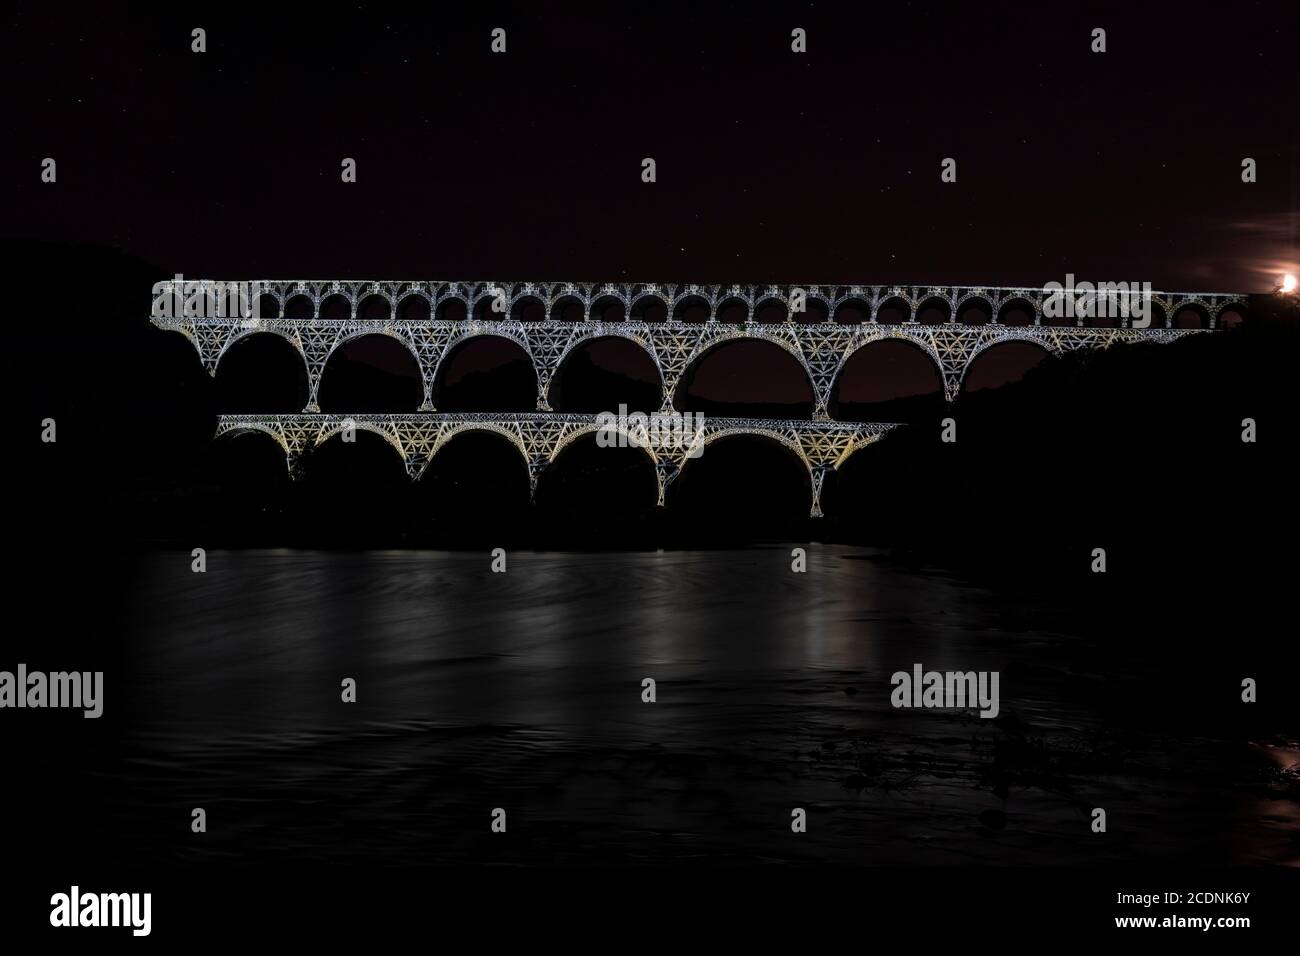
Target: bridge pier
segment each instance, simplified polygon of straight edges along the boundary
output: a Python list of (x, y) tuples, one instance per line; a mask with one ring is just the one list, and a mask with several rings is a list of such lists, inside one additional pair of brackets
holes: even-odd
[(810, 516), (814, 518), (820, 518), (824, 516), (821, 507), (821, 496), (827, 474), (834, 468), (830, 465), (821, 464), (811, 466), (812, 490), (812, 496)]
[(547, 459), (530, 459), (528, 463), (529, 491), (529, 495), (530, 503), (536, 504), (536, 491), (539, 477), (541, 473), (545, 468), (547, 464)]
[(669, 486), (680, 472), (680, 465), (676, 462), (656, 460), (655, 465), (658, 489), (658, 498), (657, 503), (658, 507), (666, 507), (666, 495)]

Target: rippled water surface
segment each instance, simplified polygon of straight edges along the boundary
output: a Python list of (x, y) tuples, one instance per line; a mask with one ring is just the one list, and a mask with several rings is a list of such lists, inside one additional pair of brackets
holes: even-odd
[[(654, 553), (511, 553), (506, 574), (492, 574), (486, 554), (439, 552), (212, 552), (206, 574), (191, 574), (187, 555), (153, 554), (136, 600), (127, 760), (103, 771), (127, 790), (118, 820), (142, 858), (524, 863), (829, 861), (875, 863), (1287, 862), (1297, 858), (1295, 802), (1252, 784), (1295, 764), (1295, 749), (1170, 732), (1141, 715), (1129, 661), (1070, 631), (1068, 609), (1013, 604), (944, 574), (900, 570), (863, 548), (810, 546), (807, 574), (790, 573), (790, 548)], [(939, 670), (998, 670), (1002, 714), (988, 721), (971, 712), (891, 709), (889, 677), (916, 664)], [(211, 830), (203, 841), (176, 841), (174, 806), (207, 808)], [(1122, 839), (1099, 838), (1087, 825), (1095, 805), (1122, 822)], [(489, 833), (490, 813), (507, 809), (507, 838)], [(789, 832), (794, 807), (808, 810), (808, 833)], [(358, 703), (339, 700), (344, 677), (358, 681)], [(657, 681), (657, 703), (641, 702), (641, 681)]]

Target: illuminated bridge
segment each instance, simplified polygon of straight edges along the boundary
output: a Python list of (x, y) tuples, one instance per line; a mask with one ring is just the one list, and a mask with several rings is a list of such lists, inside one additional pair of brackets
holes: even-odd
[[(516, 447), (528, 467), (530, 493), (535, 492), (539, 475), (572, 442), (600, 431), (596, 415), (548, 413), (515, 415), (498, 413), (423, 413), (411, 415), (223, 415), (218, 422), (216, 436), (252, 431), (267, 434), (282, 448), (291, 475), (296, 477), (300, 461), (314, 449), (348, 429), (375, 433), (389, 443), (401, 457), (408, 477), (417, 481), (437, 452), (460, 433), (486, 430), (503, 436)], [(812, 488), (811, 515), (821, 516), (820, 497), (827, 472), (840, 466), (854, 451), (875, 442), (895, 425), (755, 419), (705, 418), (700, 431), (701, 451), (716, 440), (736, 435), (762, 436), (775, 441), (793, 453), (808, 470)], [(659, 506), (664, 505), (668, 486), (684, 466), (691, 448), (687, 447), (643, 447), (655, 467)], [(611, 429), (631, 441), (625, 426)]]
[(882, 340), (906, 341), (926, 355), (940, 376), (946, 400), (955, 400), (974, 361), (993, 347), (1012, 342), (1032, 343), (1051, 355), (1120, 343), (1167, 342), (1240, 319), (1248, 309), (1244, 295), (1152, 292), (1150, 327), (1133, 329), (1131, 319), (1053, 319), (1043, 308), (1050, 294), (1044, 289), (942, 286), (794, 286), (394, 281), (249, 281), (257, 317), (170, 317), (154, 312), (154, 325), (181, 333), (192, 343), (207, 371), (214, 376), (231, 345), (259, 332), (281, 337), (297, 352), (307, 376), (307, 412), (319, 411), (320, 383), (331, 357), (344, 345), (363, 336), (380, 335), (396, 340), (417, 362), (424, 395), (419, 410), (431, 412), (444, 359), (467, 340), (491, 336), (512, 341), (528, 357), (537, 378), (536, 411), (550, 411), (549, 384), (576, 348), (597, 339), (624, 338), (643, 349), (658, 372), (662, 409), (673, 409), (681, 380), (707, 353), (726, 343), (745, 340), (769, 342), (794, 357), (812, 389), (814, 420), (825, 420), (838, 376), (854, 353)]

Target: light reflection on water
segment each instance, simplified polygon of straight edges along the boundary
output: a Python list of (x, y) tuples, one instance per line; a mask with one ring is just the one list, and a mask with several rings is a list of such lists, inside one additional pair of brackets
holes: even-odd
[[(137, 620), (126, 827), (145, 855), (433, 862), (813, 861), (907, 863), (1283, 862), (1295, 858), (1295, 830), (1264, 821), (1257, 801), (1225, 799), (1244, 760), (1229, 741), (1168, 738), (1143, 731), (1138, 708), (1121, 734), (1114, 725), (1113, 702), (1125, 693), (1121, 662), (1055, 625), (1061, 615), (1018, 606), (1013, 628), (997, 596), (946, 575), (899, 570), (862, 548), (811, 545), (806, 575), (791, 573), (789, 548), (663, 553), (510, 553), (508, 573), (492, 574), (487, 554), (440, 552), (212, 552), (204, 575), (173, 555), (151, 556)], [(919, 662), (928, 669), (1001, 671), (1001, 718), (986, 721), (969, 712), (892, 710), (889, 675)], [(182, 851), (158, 826), (158, 810), (176, 804), (204, 806), (223, 824)], [(1093, 805), (1127, 821), (1120, 838), (1099, 840), (1086, 825)], [(499, 805), (510, 813), (510, 847), (488, 843), (488, 812)], [(809, 809), (808, 833), (789, 833), (790, 808)], [(358, 703), (339, 701), (344, 676), (358, 680)], [(642, 678), (657, 680), (658, 702), (641, 703)]]

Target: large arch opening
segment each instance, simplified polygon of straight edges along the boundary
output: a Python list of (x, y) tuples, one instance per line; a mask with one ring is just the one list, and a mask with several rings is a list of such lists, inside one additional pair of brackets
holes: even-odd
[(319, 387), (318, 404), (324, 413), (352, 413), (373, 412), (408, 413), (418, 410), (423, 400), (423, 387), (418, 361), (403, 342), (391, 336), (375, 333), (351, 339), (334, 350), (323, 369)]
[(942, 376), (934, 361), (923, 349), (908, 341), (900, 339), (882, 339), (865, 345), (850, 356), (837, 377), (832, 390), (829, 411), (833, 418), (846, 421), (879, 422), (913, 422), (936, 416), (944, 410), (945, 398)]
[(630, 411), (650, 412), (660, 408), (662, 386), (657, 367), (648, 352), (636, 342), (617, 336), (610, 336), (583, 341), (570, 351), (551, 378), (549, 403), (556, 412), (595, 413), (606, 411), (617, 412), (621, 403)]
[(341, 431), (308, 452), (301, 463), (302, 475), (295, 488), (302, 529), (310, 535), (316, 533), (332, 541), (379, 541), (411, 528), (412, 513), (408, 509), (411, 487), (400, 454), (386, 438), (369, 430), (356, 428), (349, 442)]
[(532, 363), (526, 351), (517, 342), (502, 336), (485, 335), (468, 338), (455, 345), (443, 359), (438, 370), (433, 390), (435, 407), (440, 411), (535, 411), (537, 402), (537, 382)]
[(253, 429), (242, 429), (225, 433), (210, 443), (206, 452), (203, 470), (205, 485), (203, 514), (216, 533), (231, 533), (245, 544), (249, 534), (273, 536), (288, 498), (290, 482), (284, 449), (269, 434)]
[(811, 480), (804, 462), (790, 449), (769, 436), (741, 434), (709, 441), (699, 458), (689, 459), (670, 488), (669, 505), (679, 527), (692, 534), (704, 537), (786, 537), (798, 533), (809, 516), (811, 501)]
[(961, 384), (962, 394), (985, 392), (1022, 380), (1028, 372), (1042, 364), (1050, 355), (1042, 346), (1026, 341), (1008, 341), (991, 346), (979, 354), (969, 366)]
[(542, 471), (537, 482), (536, 499), (539, 518), (558, 535), (588, 538), (626, 538), (647, 527), (652, 518), (658, 500), (657, 479), (653, 462), (645, 450), (634, 447), (600, 447), (595, 432), (570, 442)]
[(529, 479), (527, 466), (519, 450), (511, 440), (501, 434), (486, 430), (468, 430), (458, 434), (440, 448), (428, 464), (415, 489), (416, 504), (419, 511), (430, 519), (439, 537), (472, 538), (517, 530), (529, 506)]
[(253, 413), (276, 414), (301, 412), (308, 403), (309, 391), (306, 365), (298, 350), (284, 338), (274, 333), (258, 332), (243, 337), (232, 343), (221, 356), (215, 375), (215, 385), (218, 409), (224, 413)]
[(805, 369), (797, 359), (782, 347), (768, 341), (755, 339), (731, 339), (711, 347), (693, 361), (683, 374), (674, 397), (674, 407), (684, 411), (702, 412), (711, 417), (745, 417), (778, 419), (811, 417), (814, 405), (814, 394)]

